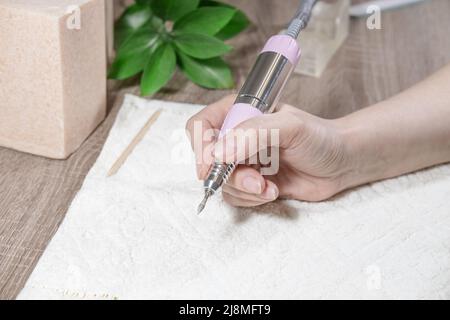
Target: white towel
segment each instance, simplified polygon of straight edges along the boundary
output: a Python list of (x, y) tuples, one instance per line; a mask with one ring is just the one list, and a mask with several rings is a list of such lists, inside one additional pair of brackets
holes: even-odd
[[(450, 166), (446, 165), (359, 188), (322, 203), (308, 203), (296, 201), (280, 201), (255, 209), (235, 209), (224, 203), (219, 195), (211, 199), (201, 217), (196, 216), (196, 208), (203, 195), (200, 181), (196, 181), (191, 149), (184, 132), (185, 121), (202, 106), (146, 100), (128, 95), (102, 152), (72, 204), (63, 223), (47, 248), (19, 297), (23, 299), (73, 298), (78, 299), (132, 299), (136, 298), (229, 299), (377, 298), (450, 298)], [(162, 115), (115, 177), (107, 178), (106, 172), (151, 115), (159, 108), (164, 108)]]

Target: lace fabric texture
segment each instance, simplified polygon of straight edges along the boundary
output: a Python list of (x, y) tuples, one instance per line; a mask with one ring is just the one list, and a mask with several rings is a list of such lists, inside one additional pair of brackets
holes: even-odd
[[(196, 216), (196, 207), (203, 194), (202, 185), (196, 178), (192, 153), (184, 131), (185, 121), (202, 106), (146, 100), (128, 95), (100, 156), (73, 202), (64, 221), (49, 245), (21, 293), (18, 299), (156, 299), (220, 299), (385, 298), (427, 298), (450, 299), (450, 164), (355, 189), (324, 203), (308, 203), (296, 201), (280, 201), (254, 209), (236, 209), (225, 204), (218, 195), (211, 199), (201, 217)], [(164, 110), (160, 117), (115, 176), (107, 178), (106, 174), (116, 159), (152, 114), (160, 108)]]

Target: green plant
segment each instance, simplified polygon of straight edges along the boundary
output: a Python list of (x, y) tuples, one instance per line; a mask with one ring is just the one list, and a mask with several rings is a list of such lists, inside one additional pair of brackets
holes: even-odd
[(227, 4), (215, 1), (205, 0), (135, 0), (135, 3), (127, 8), (116, 24), (116, 38), (117, 56), (110, 69), (109, 78), (123, 80), (141, 74), (141, 95), (149, 95), (157, 92), (172, 78), (177, 66), (191, 81), (206, 88), (217, 89), (232, 88), (234, 84), (230, 69), (221, 57), (233, 48), (223, 42), (239, 33), (248, 26), (249, 21), (243, 12)]

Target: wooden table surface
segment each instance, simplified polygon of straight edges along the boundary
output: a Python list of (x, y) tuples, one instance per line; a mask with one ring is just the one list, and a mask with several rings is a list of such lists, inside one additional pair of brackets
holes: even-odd
[[(365, 19), (351, 20), (350, 34), (345, 44), (334, 57), (323, 76), (319, 79), (295, 75), (288, 84), (282, 100), (322, 117), (333, 118), (344, 115), (382, 100), (399, 92), (426, 77), (450, 61), (450, 0), (432, 0), (421, 4), (382, 14), (382, 30), (367, 30)], [(20, 291), (47, 245), (61, 223), (70, 204), (100, 152), (120, 106), (124, 91), (134, 92), (136, 87), (114, 92), (111, 97), (110, 112), (106, 120), (75, 154), (65, 161), (49, 160), (0, 147), (0, 299), (14, 299)], [(264, 41), (282, 28), (297, 6), (297, 0), (272, 1), (268, 0), (253, 0), (239, 1), (229, 1), (245, 10), (253, 22), (253, 26), (232, 41), (235, 51), (226, 58), (231, 63), (237, 83), (241, 84)], [(229, 92), (224, 91), (210, 91), (197, 87), (178, 75), (163, 92), (154, 98), (174, 101), (209, 104)]]

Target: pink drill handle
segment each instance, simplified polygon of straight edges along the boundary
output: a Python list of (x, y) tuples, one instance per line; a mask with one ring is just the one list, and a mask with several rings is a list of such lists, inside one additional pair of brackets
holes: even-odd
[(259, 116), (263, 114), (260, 110), (248, 104), (240, 103), (236, 103), (230, 110), (227, 115), (225, 119), (219, 135), (219, 139), (226, 135), (227, 132), (237, 126), (241, 123), (252, 118)]
[[(297, 64), (301, 55), (301, 51), (296, 40), (286, 35), (275, 35), (268, 40), (261, 52), (261, 54), (268, 52), (278, 53), (286, 58), (291, 64), (294, 69)], [(225, 120), (218, 138), (222, 138), (229, 130), (234, 128), (241, 123), (249, 119), (263, 114), (260, 110), (246, 103), (236, 103), (229, 112)], [(275, 92), (274, 95), (279, 95), (279, 92)], [(280, 90), (283, 88), (280, 85)]]

